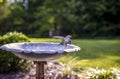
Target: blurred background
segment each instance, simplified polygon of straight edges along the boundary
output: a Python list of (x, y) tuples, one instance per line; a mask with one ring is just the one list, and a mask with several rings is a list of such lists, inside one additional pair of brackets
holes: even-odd
[(55, 1), (51, 0), (0, 0), (0, 34), (1, 36), (5, 34), (7, 32), (15, 31), (22, 32), (28, 36), (33, 37), (47, 37), (55, 35), (66, 35), (71, 34), (74, 38), (95, 37), (119, 37), (120, 35), (120, 0), (53, 0)]
[[(120, 0), (0, 0), (0, 45), (16, 42), (60, 42), (61, 40), (60, 39), (48, 38), (57, 35), (62, 35), (60, 36), (72, 35), (72, 44), (78, 45), (81, 49), (81, 50), (72, 54), (69, 54), (55, 61), (58, 63), (65, 63), (65, 69), (62, 73), (65, 77), (66, 75), (71, 76), (71, 72), (74, 70), (76, 74), (76, 75), (81, 76), (80, 79), (85, 79), (90, 75), (85, 72), (89, 71), (88, 67), (95, 68), (91, 70), (97, 72), (101, 72), (96, 74), (96, 78), (94, 76), (94, 73), (92, 72), (93, 76), (89, 77), (94, 77), (94, 78), (89, 78), (92, 79), (120, 79), (120, 74), (118, 75), (117, 70), (120, 72)], [(21, 76), (21, 74), (19, 75), (23, 78), (15, 78), (18, 76), (16, 73), (12, 73), (17, 76), (12, 78), (7, 75), (1, 73), (17, 72), (22, 71), (22, 73), (26, 70), (30, 72), (30, 70), (34, 69), (33, 67), (33, 63), (26, 60), (21, 59), (12, 54), (12, 53), (1, 50), (0, 51), (0, 79), (27, 79), (22, 77), (27, 76), (28, 72)], [(102, 70), (97, 70), (102, 68), (108, 70), (110, 70), (105, 73), (101, 74)], [(116, 68), (115, 72), (114, 74), (112, 70), (111, 72), (111, 68)], [(119, 78), (115, 78), (117, 73), (118, 77), (119, 76)], [(67, 73), (63, 72), (67, 70)], [(67, 69), (72, 69), (70, 70)]]

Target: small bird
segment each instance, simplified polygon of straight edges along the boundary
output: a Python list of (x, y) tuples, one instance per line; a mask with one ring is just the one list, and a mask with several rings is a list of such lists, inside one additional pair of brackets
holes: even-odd
[(71, 44), (71, 40), (72, 36), (70, 35), (65, 36), (67, 37), (59, 36), (53, 36), (53, 38), (59, 38), (63, 40), (61, 41), (60, 45), (64, 45), (66, 48), (67, 44)]

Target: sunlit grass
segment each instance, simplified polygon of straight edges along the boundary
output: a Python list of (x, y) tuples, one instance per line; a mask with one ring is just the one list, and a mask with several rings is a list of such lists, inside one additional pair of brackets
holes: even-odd
[(59, 42), (61, 40), (59, 39), (47, 38), (31, 38), (30, 40), (33, 42)]
[(0, 3), (4, 2), (2, 1), (4, 0), (0, 0)]
[[(113, 67), (120, 68), (120, 40), (100, 40), (96, 39), (98, 40), (92, 39), (94, 40), (90, 39), (73, 39), (72, 42), (72, 44), (74, 44), (81, 47), (81, 50), (77, 52), (74, 52), (63, 57), (57, 60), (60, 62), (64, 62), (67, 63), (71, 61), (69, 60), (74, 60), (70, 63), (68, 64), (70, 65), (77, 68), (83, 68), (83, 69), (87, 67), (95, 67), (108, 69)], [(60, 42), (60, 40), (59, 39), (43, 38), (31, 38), (31, 41), (42, 42)]]

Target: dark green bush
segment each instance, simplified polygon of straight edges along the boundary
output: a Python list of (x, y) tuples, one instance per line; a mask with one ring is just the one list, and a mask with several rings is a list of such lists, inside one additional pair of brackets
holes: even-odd
[[(0, 73), (4, 73), (13, 72), (19, 71), (27, 69), (28, 65), (29, 67), (29, 62), (26, 60), (21, 59), (12, 54), (12, 53), (1, 50), (0, 51)], [(28, 37), (21, 33), (15, 32), (11, 32), (7, 33), (0, 38), (0, 45), (7, 44), (7, 43), (20, 42), (29, 42), (30, 41)]]

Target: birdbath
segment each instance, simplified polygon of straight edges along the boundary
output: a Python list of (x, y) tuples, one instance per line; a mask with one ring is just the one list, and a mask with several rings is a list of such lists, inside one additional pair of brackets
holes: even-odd
[(69, 53), (70, 52), (72, 52), (80, 50), (80, 47), (70, 44), (69, 43), (66, 47), (63, 45), (61, 45), (58, 43), (42, 42), (26, 42), (22, 43), (14, 43), (6, 44), (1, 46), (0, 49), (7, 51), (9, 51), (19, 57), (23, 59), (31, 60), (34, 61), (35, 65), (36, 63), (36, 79), (44, 79), (44, 65), (48, 63), (46, 62), (49, 61), (57, 59)]

